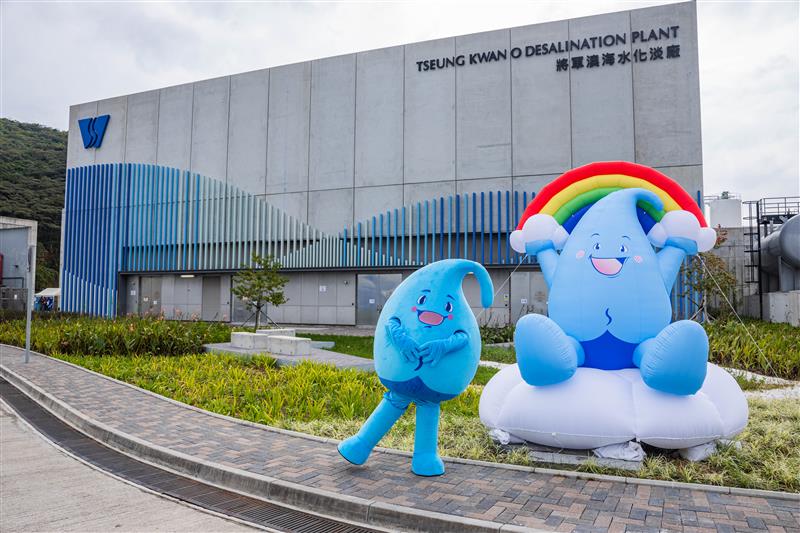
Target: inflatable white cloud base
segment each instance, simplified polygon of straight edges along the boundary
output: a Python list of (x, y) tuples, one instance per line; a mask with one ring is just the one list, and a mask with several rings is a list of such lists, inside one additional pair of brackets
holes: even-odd
[(748, 418), (747, 399), (730, 373), (709, 362), (707, 376), (701, 389), (695, 395), (679, 396), (660, 392), (649, 387), (642, 381), (639, 370), (634, 368), (611, 371), (580, 367), (569, 380), (550, 386), (530, 386), (522, 379), (517, 364), (506, 367), (493, 377), (485, 387), (481, 397), (479, 411), (481, 420), (490, 430), (499, 429), (521, 440), (557, 448), (590, 449), (635, 440), (666, 449), (684, 449), (735, 436), (744, 429)]

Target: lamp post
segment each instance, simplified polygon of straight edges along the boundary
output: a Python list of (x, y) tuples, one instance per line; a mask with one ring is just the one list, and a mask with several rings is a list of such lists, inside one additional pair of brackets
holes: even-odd
[(27, 282), (26, 322), (25, 347), (25, 353), (24, 362), (28, 363), (30, 359), (30, 347), (31, 327), (32, 311), (35, 288), (35, 271), (36, 249), (36, 245), (34, 240), (34, 244), (29, 244), (28, 249)]

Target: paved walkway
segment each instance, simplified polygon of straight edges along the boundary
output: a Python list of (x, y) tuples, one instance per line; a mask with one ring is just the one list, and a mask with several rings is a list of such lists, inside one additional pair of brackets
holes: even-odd
[(325, 364), (331, 364), (339, 368), (353, 368), (368, 371), (374, 370), (373, 360), (319, 348), (311, 347), (311, 354), (293, 356), (272, 354), (266, 352), (262, 349), (251, 349), (235, 347), (229, 343), (216, 343), (204, 345), (205, 351), (213, 353), (224, 353), (249, 357), (262, 354), (268, 355), (277, 361), (278, 366), (295, 365), (302, 361), (307, 360)]
[(632, 484), (621, 481), (591, 480), (539, 473), (528, 470), (448, 462), (446, 475), (438, 478), (421, 478), (409, 473), (409, 457), (387, 453), (376, 453), (364, 468), (348, 465), (336, 452), (335, 445), (236, 422), (194, 410), (43, 356), (33, 356), (29, 365), (22, 362), (21, 350), (5, 347), (0, 363), (94, 420), (154, 444), (226, 466), (338, 493), (426, 510), (517, 525), (561, 531), (582, 531), (667, 530), (741, 532), (766, 530), (800, 532), (800, 505), (794, 500), (715, 493), (691, 489)]
[(83, 532), (104, 531), (184, 531), (203, 532), (256, 531), (251, 528), (197, 510), (143, 491), (100, 472), (64, 454), (33, 433), (12, 414), (0, 407), (0, 495), (0, 531), (79, 531)]

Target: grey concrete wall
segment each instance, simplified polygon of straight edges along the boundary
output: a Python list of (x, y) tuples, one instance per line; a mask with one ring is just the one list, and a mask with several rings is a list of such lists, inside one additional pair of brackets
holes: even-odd
[[(331, 233), (386, 210), (443, 195), (499, 188), (533, 192), (566, 170), (592, 161), (623, 159), (654, 166), (678, 180), (693, 196), (702, 188), (702, 165), (696, 8), (689, 2), (441, 39), (304, 62), (73, 106), (70, 110), (68, 166), (119, 161), (162, 164), (201, 173), (261, 196), (291, 215)], [(625, 34), (627, 43), (595, 49), (520, 58), (419, 72), (417, 61), (495, 50), (507, 50), (528, 45), (607, 35)], [(557, 72), (555, 59), (591, 54), (648, 52), (654, 43), (632, 43), (631, 31), (679, 25), (679, 38), (654, 45), (680, 44), (680, 57)], [(101, 149), (83, 149), (76, 120), (105, 113), (112, 115)]]
[[(269, 305), (267, 310), (269, 317), (277, 323), (286, 324), (317, 324), (340, 325), (355, 325), (355, 304), (356, 278), (354, 273), (326, 272), (308, 272), (304, 273), (288, 273), (289, 282), (285, 288), (284, 294), (289, 299), (286, 303), (276, 307)], [(234, 321), (246, 319), (250, 312), (242, 318), (241, 312), (234, 317)]]
[(262, 70), (230, 77), (230, 108), (228, 130), (228, 150), (226, 175), (231, 177), (231, 181), (248, 193), (262, 195), (266, 193), (266, 176), (269, 86), (269, 70)]

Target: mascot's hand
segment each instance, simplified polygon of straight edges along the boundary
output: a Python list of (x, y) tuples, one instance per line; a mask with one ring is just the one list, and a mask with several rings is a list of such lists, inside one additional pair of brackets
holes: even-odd
[(432, 369), (437, 365), (443, 356), (453, 351), (460, 349), (466, 345), (468, 339), (466, 334), (462, 332), (458, 332), (448, 339), (434, 340), (423, 343), (419, 348), (418, 352), (421, 357), (424, 364), (429, 364)]
[(558, 223), (554, 217), (544, 214), (536, 214), (527, 219), (522, 228), (511, 233), (510, 240), (510, 244), (515, 251), (532, 255), (549, 248), (560, 249), (564, 244), (568, 235), (565, 229)]
[(446, 340), (435, 340), (433, 341), (429, 341), (425, 343), (420, 347), (419, 352), (422, 358), (422, 363), (430, 365), (431, 369), (436, 366), (441, 359), (447, 352)]
[(696, 217), (688, 211), (682, 210), (668, 211), (658, 224), (654, 225), (648, 235), (653, 244), (659, 247), (671, 246), (681, 249), (688, 255), (694, 255), (699, 252), (709, 251), (716, 243), (716, 232), (710, 227), (701, 227)]
[(386, 326), (386, 332), (390, 341), (401, 354), (408, 362), (413, 362), (418, 360), (418, 350), (417, 343), (410, 337), (406, 331), (397, 320), (390, 320)]

